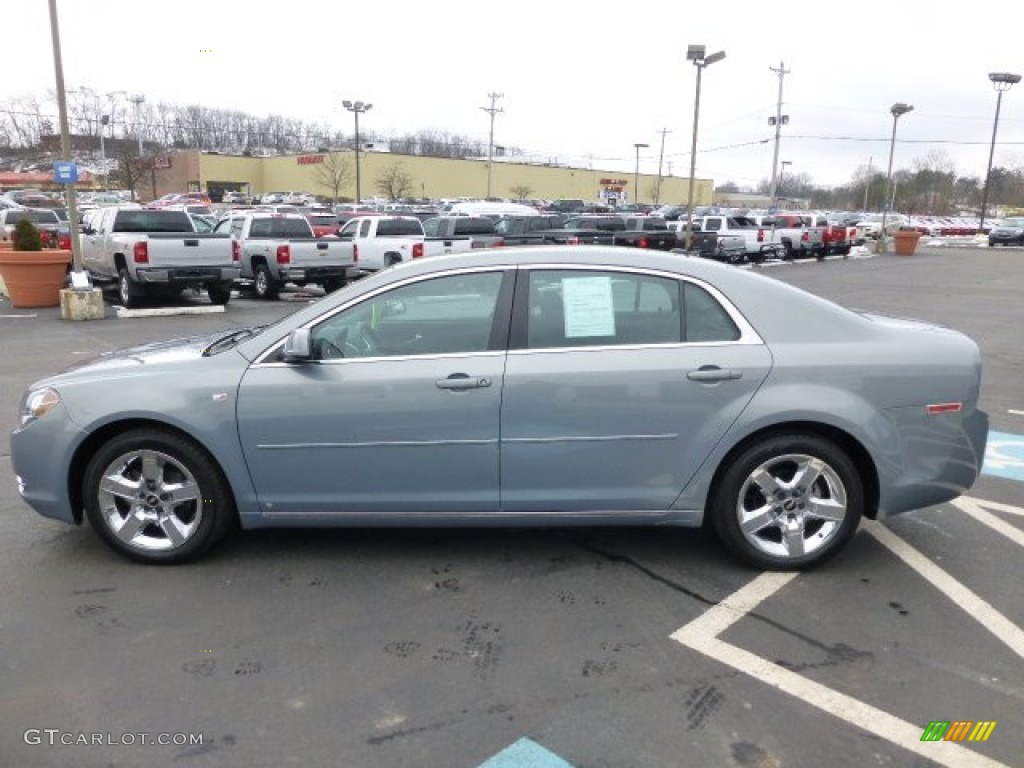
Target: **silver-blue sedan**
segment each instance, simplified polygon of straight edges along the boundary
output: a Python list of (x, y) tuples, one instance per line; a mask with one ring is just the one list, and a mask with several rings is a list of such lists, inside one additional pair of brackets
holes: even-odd
[(74, 524), (86, 517), (104, 541), (126, 556), (152, 563), (180, 562), (202, 555), (238, 521), (243, 528), (276, 526), (569, 525), (711, 525), (731, 552), (760, 569), (797, 569), (820, 563), (847, 544), (863, 516), (878, 518), (953, 499), (975, 482), (983, 458), (989, 419), (978, 407), (981, 367), (978, 345), (958, 332), (922, 323), (857, 313), (764, 275), (695, 258), (618, 248), (540, 247), (485, 251), (405, 263), (347, 287), (269, 326), (124, 350), (33, 385), (24, 397), (11, 451), (20, 493), (40, 514)]

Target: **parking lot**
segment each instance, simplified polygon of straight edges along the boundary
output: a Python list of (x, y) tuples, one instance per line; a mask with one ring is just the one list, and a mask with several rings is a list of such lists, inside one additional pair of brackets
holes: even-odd
[[(756, 267), (850, 307), (937, 322), (967, 333), (980, 343), (986, 367), (981, 399), (994, 431), (985, 473), (967, 498), (863, 526), (849, 548), (823, 568), (804, 574), (760, 574), (735, 563), (708, 533), (679, 529), (257, 531), (236, 534), (200, 563), (168, 568), (133, 565), (110, 552), (91, 532), (40, 518), (19, 500), (4, 440), (0, 465), (0, 577), (5, 586), (0, 621), (0, 766), (441, 766), (455, 768), (653, 768), (677, 766), (761, 768), (893, 766), (1017, 766), (1024, 758), (1024, 600), (1019, 583), (1024, 531), (1024, 361), (1019, 332), (1024, 249), (930, 247), (923, 243), (915, 257), (879, 256)], [(269, 303), (236, 296), (223, 313), (118, 319), (110, 306), (102, 322), (64, 324), (57, 309), (15, 310), (0, 302), (0, 426), (12, 430), (21, 391), (35, 379), (111, 349), (145, 341), (272, 321), (321, 293), (315, 289)], [(921, 740), (935, 721), (995, 723), (986, 741)]]

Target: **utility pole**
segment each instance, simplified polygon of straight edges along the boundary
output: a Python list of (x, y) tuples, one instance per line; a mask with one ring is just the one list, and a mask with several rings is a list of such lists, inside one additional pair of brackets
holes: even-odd
[(666, 134), (672, 132), (664, 127), (660, 132), (661, 134), (659, 157), (658, 173), (654, 204), (660, 204), (660, 193), (662, 182), (663, 173), (662, 172), (664, 155), (665, 139)]
[(866, 212), (868, 209), (868, 196), (870, 187), (871, 179), (873, 157), (869, 155), (869, 160), (867, 168), (867, 172), (865, 180), (865, 187), (863, 207), (862, 210)]
[(145, 100), (145, 96), (141, 94), (137, 94), (129, 97), (129, 101), (135, 105), (135, 128), (138, 140), (138, 152), (141, 159), (143, 154), (143, 141), (141, 115), (141, 106)]
[(782, 114), (783, 92), (783, 83), (785, 75), (791, 72), (785, 69), (784, 62), (780, 62), (780, 68), (769, 67), (769, 69), (777, 75), (779, 80), (777, 111), (775, 117), (769, 119), (769, 124), (775, 125), (775, 137), (770, 192), (773, 207), (774, 206), (777, 192), (778, 166), (779, 152), (782, 125), (788, 122), (788, 116)]
[(490, 107), (481, 107), (482, 110), (490, 114), (490, 127), (488, 149), (486, 198), (490, 199), (492, 192), (492, 170), (494, 139), (494, 122), (496, 113), (503, 113), (504, 110), (495, 106), (497, 100), (503, 98), (503, 93), (492, 92), (487, 95), (490, 100)]

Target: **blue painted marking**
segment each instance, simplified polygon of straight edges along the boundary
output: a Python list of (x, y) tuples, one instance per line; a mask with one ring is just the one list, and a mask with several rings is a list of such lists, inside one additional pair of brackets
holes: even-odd
[(478, 767), (480, 768), (573, 768), (569, 763), (530, 739), (524, 737), (492, 757)]
[(1024, 482), (1024, 436), (1000, 432), (990, 431), (987, 442), (985, 459), (982, 469), (983, 474), (993, 475)]

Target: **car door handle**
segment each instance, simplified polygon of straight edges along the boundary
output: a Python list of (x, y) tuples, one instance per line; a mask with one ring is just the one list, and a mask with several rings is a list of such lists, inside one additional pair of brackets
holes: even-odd
[(723, 369), (716, 366), (702, 366), (700, 369), (690, 371), (686, 374), (688, 379), (692, 381), (703, 382), (714, 382), (739, 379), (742, 377), (742, 372), (737, 370), (727, 369)]
[(435, 384), (439, 389), (454, 390), (463, 390), (489, 387), (491, 384), (491, 379), (484, 377), (471, 377), (466, 374), (452, 374), (448, 378), (436, 380)]

